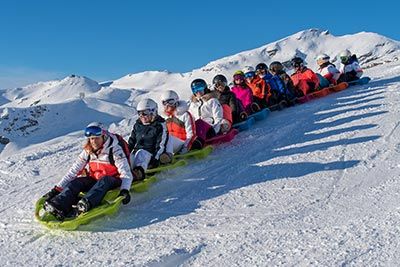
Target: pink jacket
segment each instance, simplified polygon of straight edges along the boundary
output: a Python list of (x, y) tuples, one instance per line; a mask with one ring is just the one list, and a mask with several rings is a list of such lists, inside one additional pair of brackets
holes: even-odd
[(251, 113), (251, 105), (253, 101), (253, 95), (251, 89), (247, 87), (243, 87), (239, 85), (236, 85), (232, 87), (231, 90), (235, 95), (237, 99), (241, 102), (245, 111), (249, 114)]

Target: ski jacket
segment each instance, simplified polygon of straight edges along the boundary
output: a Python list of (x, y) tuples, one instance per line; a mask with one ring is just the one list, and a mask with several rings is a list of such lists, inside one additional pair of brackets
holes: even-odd
[(278, 75), (282, 81), (287, 91), (290, 95), (290, 96), (295, 97), (295, 88), (292, 80), (290, 76), (284, 71), (279, 71), (279, 72), (275, 74)]
[(167, 114), (166, 123), (169, 134), (183, 141), (184, 141), (184, 145), (189, 151), (193, 142), (196, 138), (196, 134), (195, 121), (193, 116), (188, 110), (188, 104), (184, 101), (180, 100), (176, 109), (173, 114)]
[[(56, 186), (64, 188), (68, 183), (77, 178), (78, 175), (87, 165), (89, 169), (89, 177), (98, 180), (105, 176), (111, 176), (119, 178), (122, 180), (121, 189), (125, 189), (129, 190), (133, 179), (128, 160), (126, 156), (118, 142), (117, 138), (114, 134), (108, 133), (107, 135), (107, 139), (98, 153), (91, 152), (87, 149), (84, 149), (79, 155), (77, 160), (73, 164), (67, 173)], [(110, 164), (110, 153), (113, 153), (114, 164)]]
[(343, 74), (348, 73), (354, 73), (354, 77), (355, 76), (359, 78), (362, 76), (363, 72), (363, 71), (358, 62), (356, 55), (352, 55), (348, 62), (346, 64), (342, 64), (341, 62), (340, 72)]
[(260, 99), (264, 99), (268, 101), (268, 100), (270, 96), (270, 89), (269, 85), (265, 82), (265, 80), (257, 76), (250, 82), (248, 82), (246, 81), (247, 86), (252, 90), (253, 96), (258, 98)]
[(230, 87), (226, 86), (224, 91), (223, 92), (217, 91), (215, 91), (218, 97), (218, 99), (221, 105), (227, 105), (230, 107), (231, 111), (231, 116), (235, 122), (240, 120), (239, 119), (239, 115), (243, 110), (241, 103), (236, 97), (234, 93), (230, 91)]
[(251, 90), (251, 89), (246, 86), (238, 85), (234, 85), (231, 89), (231, 90), (235, 95), (237, 99), (241, 102), (242, 106), (247, 113), (250, 114), (251, 112), (251, 105), (253, 102), (253, 94)]
[(301, 68), (303, 69), (297, 71), (291, 75), (291, 78), (295, 87), (298, 91), (301, 91), (303, 95), (305, 95), (317, 89), (319, 85), (319, 79), (315, 73), (310, 69), (306, 67)]
[(219, 101), (215, 92), (209, 92), (204, 95), (199, 99), (192, 95), (189, 107), (189, 111), (193, 116), (196, 120), (201, 119), (211, 125), (214, 129), (216, 133), (220, 133), (221, 124), (223, 121), (223, 109)]
[(131, 134), (128, 141), (129, 149), (131, 152), (136, 151), (140, 149), (144, 149), (153, 155), (154, 159), (159, 160), (160, 155), (165, 152), (166, 144), (168, 140), (168, 134), (165, 120), (161, 116), (157, 115), (152, 123), (144, 125), (139, 118), (133, 127)]
[(336, 67), (335, 65), (329, 62), (327, 62), (320, 66), (318, 70), (319, 74), (325, 78), (331, 83), (329, 84), (336, 84), (338, 79), (340, 76), (340, 72)]

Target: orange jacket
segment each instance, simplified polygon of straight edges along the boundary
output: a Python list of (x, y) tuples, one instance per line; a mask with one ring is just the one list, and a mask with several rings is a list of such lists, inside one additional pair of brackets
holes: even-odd
[(196, 131), (195, 122), (193, 116), (187, 111), (182, 114), (170, 114), (166, 120), (167, 129), (169, 134), (185, 142), (185, 146), (190, 149), (193, 142), (196, 138)]
[(251, 82), (247, 82), (246, 80), (246, 83), (253, 93), (253, 96), (262, 99), (266, 99), (268, 102), (270, 95), (270, 89), (269, 85), (265, 82), (265, 80), (257, 76)]

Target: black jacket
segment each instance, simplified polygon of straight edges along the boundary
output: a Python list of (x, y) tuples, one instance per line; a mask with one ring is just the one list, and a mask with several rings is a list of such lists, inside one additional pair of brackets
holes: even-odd
[(225, 104), (229, 106), (230, 107), (232, 111), (232, 115), (234, 122), (236, 122), (240, 121), (239, 115), (244, 110), (242, 106), (240, 100), (239, 102), (235, 95), (228, 86), (226, 86), (224, 91), (222, 92), (216, 90), (215, 92), (216, 92), (218, 99), (222, 105)]
[(165, 152), (166, 146), (168, 139), (168, 134), (165, 120), (161, 116), (157, 115), (154, 121), (147, 125), (145, 125), (138, 119), (133, 127), (131, 134), (128, 141), (129, 149), (131, 152), (140, 149), (144, 149), (152, 154), (155, 159), (158, 160), (161, 153)]

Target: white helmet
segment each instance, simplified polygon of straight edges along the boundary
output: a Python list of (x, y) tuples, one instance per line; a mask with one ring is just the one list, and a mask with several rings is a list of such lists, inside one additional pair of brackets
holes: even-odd
[(324, 64), (325, 63), (329, 62), (330, 58), (327, 54), (321, 53), (323, 54), (319, 54), (316, 59), (317, 60), (317, 64), (320, 65)]
[(140, 100), (136, 108), (138, 112), (143, 111), (149, 111), (151, 115), (157, 115), (157, 108), (158, 108), (157, 104), (154, 100), (147, 98)]
[(351, 53), (348, 49), (341, 51), (339, 55), (339, 57), (351, 57), (352, 54)]
[(248, 73), (249, 72), (255, 72), (255, 71), (254, 67), (250, 66), (245, 66), (242, 70), (244, 74)]
[(176, 105), (179, 100), (179, 96), (178, 95), (175, 91), (171, 90), (167, 90), (163, 92), (161, 96), (161, 100), (163, 105)]

